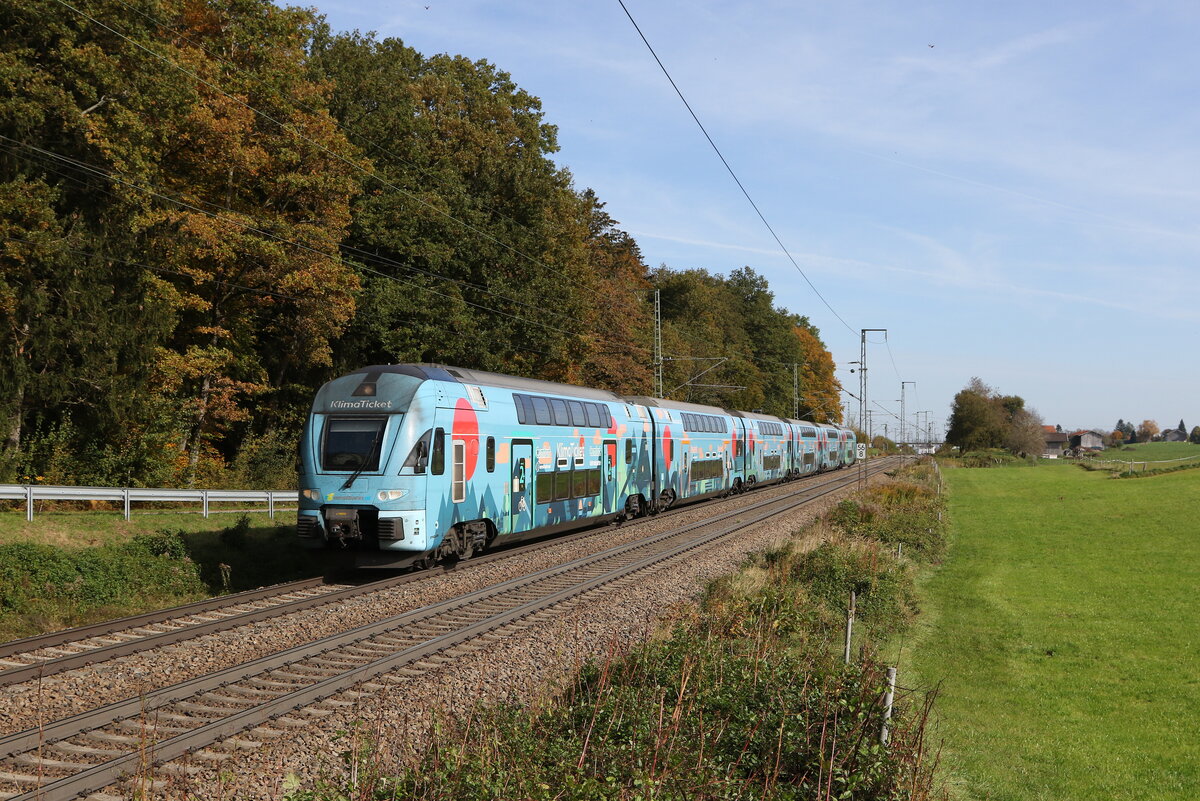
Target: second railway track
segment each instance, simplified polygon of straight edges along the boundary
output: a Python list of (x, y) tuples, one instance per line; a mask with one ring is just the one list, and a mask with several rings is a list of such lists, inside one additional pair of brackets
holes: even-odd
[[(437, 576), (454, 569), (469, 569), (499, 560), (510, 559), (575, 539), (594, 537), (607, 528), (588, 529), (574, 535), (530, 542), (490, 553), (453, 567), (439, 566), (424, 571), (367, 582), (327, 584), (319, 577), (207, 599), (199, 602), (4, 643), (0, 643), (0, 687), (32, 681), (82, 667), (299, 612)], [(651, 519), (661, 519), (696, 510), (696, 506), (686, 506)], [(786, 488), (794, 492), (806, 485), (787, 484), (771, 486), (770, 491)], [(635, 526), (647, 519), (642, 519), (626, 525)]]
[(642, 539), (312, 642), (0, 739), (0, 797), (54, 801), (94, 792), (142, 769), (150, 752), (154, 763), (173, 760), (297, 709), (307, 707), (386, 673), (386, 681), (403, 681), (545, 614), (565, 601), (626, 580), (637, 573), (856, 482), (854, 471), (737, 509)]

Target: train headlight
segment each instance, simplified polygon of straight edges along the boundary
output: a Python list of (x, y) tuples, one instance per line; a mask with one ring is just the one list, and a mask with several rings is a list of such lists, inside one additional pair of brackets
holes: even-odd
[(400, 499), (404, 497), (408, 494), (408, 490), (380, 490), (377, 494), (377, 499), (380, 501), (392, 501)]
[(316, 501), (320, 501), (322, 497), (321, 489), (303, 489), (301, 492), (301, 496), (307, 500)]

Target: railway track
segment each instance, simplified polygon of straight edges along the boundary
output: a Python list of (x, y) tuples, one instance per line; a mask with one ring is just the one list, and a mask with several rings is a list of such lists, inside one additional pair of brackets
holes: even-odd
[[(402, 682), (548, 616), (564, 602), (632, 579), (636, 574), (857, 482), (859, 471), (847, 471), (735, 510), (456, 597), (75, 716), (0, 738), (0, 797), (20, 801), (68, 799), (102, 789), (127, 776), (145, 773), (148, 764), (173, 760), (300, 709), (317, 718), (324, 712), (313, 704), (337, 704), (335, 696), (365, 682)], [(887, 468), (886, 462), (871, 466), (872, 474)]]
[[(198, 602), (0, 644), (0, 687), (43, 678), (81, 667), (306, 610), (422, 580), (457, 569), (467, 569), (499, 560), (517, 557), (555, 545), (597, 535), (606, 528), (584, 530), (571, 535), (521, 544), (481, 556), (456, 566), (440, 565), (420, 572), (353, 584), (326, 584), (324, 579), (314, 578), (204, 600)], [(663, 519), (697, 509), (693, 505), (668, 512), (651, 519)], [(773, 489), (797, 485), (772, 485)], [(625, 525), (637, 526), (639, 520)]]

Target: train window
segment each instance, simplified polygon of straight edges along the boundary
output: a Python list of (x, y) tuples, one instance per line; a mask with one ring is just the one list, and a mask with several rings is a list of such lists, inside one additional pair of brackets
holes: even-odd
[(597, 428), (601, 427), (602, 419), (599, 403), (586, 403), (585, 406), (588, 424), (589, 427)]
[(633, 463), (633, 454), (634, 448), (632, 439), (626, 439), (625, 446), (625, 462), (627, 465)]
[(452, 502), (461, 503), (465, 498), (465, 487), (466, 483), (465, 472), (465, 459), (466, 445), (465, 441), (456, 439), (452, 441)]
[(513, 398), (517, 419), (519, 424), (524, 425), (529, 424), (531, 415), (527, 415), (525, 401), (525, 397), (519, 394), (514, 394)]
[(707, 420), (708, 424), (708, 430), (712, 433), (718, 433), (718, 425), (719, 419), (713, 416), (709, 416)]
[(324, 431), (321, 459), (323, 469), (337, 471), (378, 470), (379, 466), (381, 447), (386, 420), (377, 418), (332, 418), (327, 421)]
[(552, 398), (550, 402), (553, 415), (553, 424), (562, 426), (566, 426), (570, 425), (570, 417), (566, 403), (564, 400)]
[(571, 472), (572, 480), (572, 497), (578, 498), (585, 497), (589, 494), (587, 490), (587, 470), (575, 470)]
[(612, 417), (608, 408), (606, 405), (601, 405), (602, 421), (602, 426), (606, 429), (613, 429), (615, 426)]
[(554, 499), (554, 473), (541, 473), (537, 475), (536, 488), (536, 503), (551, 503)]
[(587, 427), (587, 419), (582, 402), (573, 400), (568, 402), (568, 407), (570, 412), (571, 424), (577, 427)]
[(494, 472), (496, 459), (495, 448), (495, 437), (488, 437), (486, 444), (486, 468), (487, 472)]
[(590, 496), (596, 496), (600, 494), (601, 490), (601, 473), (600, 469), (592, 469), (587, 472), (587, 494)]
[(548, 425), (552, 424), (552, 420), (550, 408), (547, 399), (540, 397), (531, 397), (534, 413), (534, 422), (538, 425)]
[(570, 498), (571, 480), (571, 471), (559, 471), (554, 473), (554, 500), (561, 500)]
[(674, 461), (675, 455), (674, 439), (668, 439), (666, 443), (667, 449), (667, 455), (668, 461)]
[(431, 466), (431, 473), (435, 475), (442, 475), (445, 470), (445, 436), (443, 428), (437, 428), (433, 436)]
[(432, 433), (432, 430), (426, 430), (413, 446), (401, 468), (412, 468), (415, 474), (422, 474), (425, 472), (429, 456), (429, 444)]
[(685, 431), (692, 431), (691, 420), (691, 415), (687, 413), (683, 413), (681, 416), (683, 422), (683, 426)]

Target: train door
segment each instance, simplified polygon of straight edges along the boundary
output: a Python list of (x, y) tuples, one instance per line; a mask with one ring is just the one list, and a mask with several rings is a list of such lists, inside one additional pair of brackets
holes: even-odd
[(604, 514), (610, 514), (618, 511), (617, 504), (619, 491), (617, 461), (618, 456), (617, 449), (617, 441), (613, 439), (603, 440), (602, 457), (602, 477), (603, 485), (602, 489), (603, 509)]
[(510, 492), (510, 533), (517, 533), (531, 529), (534, 525), (534, 484), (532, 454), (533, 448), (531, 440), (515, 440), (512, 445)]

